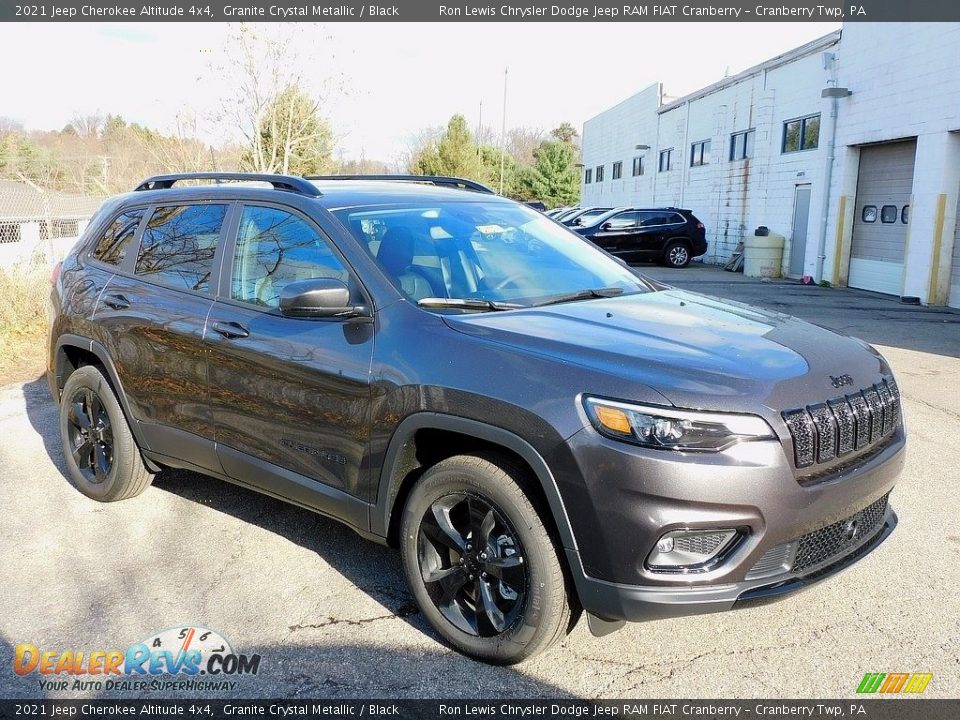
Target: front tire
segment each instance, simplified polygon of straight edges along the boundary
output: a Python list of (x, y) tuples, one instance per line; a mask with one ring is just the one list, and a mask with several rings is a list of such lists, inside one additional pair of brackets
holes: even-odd
[(403, 511), (401, 530), (401, 553), (408, 582), (424, 616), (449, 644), (466, 655), (494, 664), (515, 664), (546, 650), (563, 637), (572, 625), (573, 610), (558, 549), (532, 500), (521, 489), (527, 475), (524, 470), (494, 455), (460, 455), (444, 460), (428, 470), (413, 489)]
[(152, 482), (152, 475), (144, 466), (140, 452), (115, 395), (105, 375), (96, 366), (83, 366), (69, 376), (64, 387), (60, 405), (60, 430), (68, 479), (73, 486), (86, 496), (101, 502), (110, 502), (129, 498), (141, 494)]
[(668, 267), (679, 268), (684, 268), (691, 262), (690, 247), (685, 241), (671, 241), (664, 250), (663, 260)]

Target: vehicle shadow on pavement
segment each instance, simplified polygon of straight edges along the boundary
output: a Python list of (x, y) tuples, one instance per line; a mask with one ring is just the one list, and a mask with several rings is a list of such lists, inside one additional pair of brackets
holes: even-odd
[[(472, 698), (575, 699), (577, 695), (511, 668), (483, 665), (458, 654), (431, 651), (419, 653), (413, 659), (408, 653), (374, 644), (332, 642), (321, 645), (258, 645), (235, 648), (246, 657), (261, 656), (257, 674), (221, 676), (216, 681), (228, 683), (228, 689), (204, 689), (176, 688), (142, 691), (119, 687), (80, 691), (71, 689), (75, 678), (64, 674), (56, 679), (68, 680), (68, 690), (41, 690), (37, 671), (22, 677), (9, 672), (0, 677), (0, 697), (7, 699), (62, 700), (69, 699), (221, 700), (240, 699), (287, 699), (301, 701), (313, 699), (377, 699)], [(7, 668), (12, 667), (13, 649), (9, 642), (0, 637), (0, 662)], [(156, 676), (159, 681), (188, 681), (202, 679), (181, 674)], [(114, 682), (142, 679), (142, 676), (115, 676)]]
[[(402, 572), (399, 555), (394, 550), (364, 539), (343, 524), (318, 514), (219, 479), (183, 470), (165, 470), (154, 476), (153, 487), (174, 494), (278, 535), (318, 555), (337, 572), (384, 607), (393, 615), (404, 620), (423, 632), (432, 634), (432, 630), (420, 615)], [(291, 632), (311, 627), (292, 625)], [(331, 620), (321, 618), (322, 624), (334, 624)]]
[(34, 380), (24, 384), (22, 388), (25, 410), (30, 423), (33, 428), (42, 440), (44, 448), (51, 461), (66, 479), (66, 469), (64, 464), (60, 442), (58, 408), (51, 396), (45, 375)]

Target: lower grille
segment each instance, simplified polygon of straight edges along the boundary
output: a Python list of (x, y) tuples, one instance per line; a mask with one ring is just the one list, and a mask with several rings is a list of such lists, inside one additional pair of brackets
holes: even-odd
[(780, 574), (790, 570), (796, 546), (796, 542), (792, 542), (776, 546), (767, 551), (748, 572), (744, 578), (748, 580)]
[(889, 493), (869, 506), (849, 517), (803, 536), (797, 542), (796, 558), (793, 567), (793, 572), (802, 572), (807, 569), (819, 565), (840, 555), (860, 544), (866, 538), (872, 535), (881, 525), (887, 508)]

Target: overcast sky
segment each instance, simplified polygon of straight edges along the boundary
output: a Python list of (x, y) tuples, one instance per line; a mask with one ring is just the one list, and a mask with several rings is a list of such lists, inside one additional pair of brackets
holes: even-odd
[[(507, 125), (550, 128), (566, 120), (581, 128), (583, 121), (656, 81), (663, 81), (668, 95), (680, 96), (839, 28), (829, 23), (605, 23), (518, 23), (381, 23), (298, 26), (295, 44), (317, 89), (325, 78), (342, 77), (345, 93), (323, 106), (346, 157), (391, 160), (402, 154), (409, 138), (422, 128), (444, 124), (453, 113), (463, 113), (475, 127), (482, 100), (484, 124), (499, 130), (503, 105), (504, 67), (509, 67)], [(211, 66), (218, 65), (230, 32), (227, 24), (142, 23), (6, 24), (0, 27), (0, 115), (15, 117), (31, 129), (61, 129), (74, 113), (110, 112), (158, 129), (171, 129), (178, 112), (189, 108), (205, 118), (216, 110), (225, 85)], [(273, 24), (271, 32), (290, 30)]]

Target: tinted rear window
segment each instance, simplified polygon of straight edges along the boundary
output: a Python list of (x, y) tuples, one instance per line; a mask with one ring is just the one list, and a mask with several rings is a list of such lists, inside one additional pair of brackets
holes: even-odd
[(95, 258), (108, 264), (117, 266), (121, 265), (143, 216), (145, 212), (144, 208), (122, 212), (108, 227), (101, 236), (91, 255)]
[(136, 266), (136, 274), (175, 288), (207, 292), (213, 259), (227, 209), (226, 205), (204, 205), (169, 206), (156, 208), (143, 233), (140, 251)]

